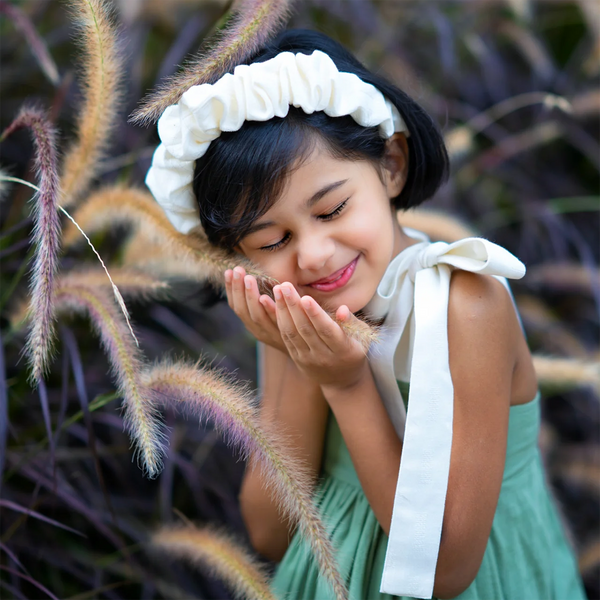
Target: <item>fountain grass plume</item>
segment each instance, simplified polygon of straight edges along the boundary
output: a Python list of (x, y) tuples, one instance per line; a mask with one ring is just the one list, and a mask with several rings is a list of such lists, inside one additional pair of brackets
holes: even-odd
[(190, 87), (206, 83), (213, 83), (236, 66), (248, 59), (267, 43), (285, 24), (289, 16), (291, 0), (238, 0), (234, 4), (230, 22), (208, 42), (208, 51), (203, 52), (185, 65), (181, 72), (167, 79), (159, 88), (143, 101), (141, 106), (130, 117), (131, 122), (145, 126), (157, 121), (167, 107), (177, 103), (181, 97)]
[[(110, 271), (113, 282), (117, 285), (123, 296), (136, 300), (152, 300), (166, 297), (170, 286), (167, 282), (159, 279), (147, 273), (128, 267), (111, 267)], [(106, 274), (101, 268), (78, 268), (61, 275), (60, 284), (64, 286), (83, 285), (87, 287), (102, 288), (112, 291), (112, 283), (106, 278)]]
[[(149, 274), (127, 267), (111, 267), (112, 280), (118, 287), (122, 295), (130, 299), (144, 301), (164, 298), (168, 296), (169, 286), (167, 282), (160, 280)], [(105, 289), (112, 292), (113, 290), (111, 282), (107, 279), (105, 271), (98, 267), (84, 269), (80, 267), (59, 275), (56, 283), (57, 287), (69, 287), (81, 285), (85, 287)], [(28, 300), (24, 300), (15, 304), (8, 315), (12, 331), (18, 331), (24, 327), (30, 318), (31, 314)]]
[[(134, 188), (119, 186), (111, 186), (94, 191), (74, 214), (74, 218), (85, 231), (91, 233), (119, 225), (128, 225), (143, 232), (144, 238), (155, 245), (155, 250), (148, 253), (157, 263), (156, 250), (159, 248), (166, 261), (179, 261), (189, 273), (196, 273), (195, 279), (210, 282), (219, 287), (224, 287), (224, 271), (238, 265), (243, 266), (247, 272), (254, 275), (263, 287), (274, 284), (273, 280), (267, 276), (250, 262), (239, 255), (231, 254), (212, 246), (204, 236), (197, 233), (185, 235), (177, 231), (169, 221), (164, 212), (150, 193)], [(64, 236), (64, 242), (67, 246), (73, 244), (77, 238), (75, 227), (67, 226)], [(162, 269), (162, 274), (167, 274), (169, 269)]]
[(309, 541), (321, 573), (332, 586), (337, 599), (347, 598), (345, 585), (338, 571), (333, 549), (326, 530), (312, 501), (310, 479), (303, 464), (285, 451), (283, 442), (260, 426), (258, 411), (247, 387), (241, 387), (220, 371), (206, 369), (190, 363), (163, 361), (148, 369), (142, 377), (143, 384), (156, 392), (156, 401), (211, 420), (231, 444), (253, 458), (263, 470), (265, 480), (272, 490), (282, 512), (298, 524), (302, 533)]
[(76, 139), (66, 155), (63, 165), (61, 179), (62, 198), (60, 203), (65, 207), (72, 205), (84, 193), (97, 173), (118, 115), (117, 110), (121, 95), (120, 85), (123, 69), (123, 62), (117, 49), (117, 37), (115, 28), (111, 22), (107, 3), (102, 0), (69, 0), (73, 16), (80, 29), (79, 37), (83, 53), (83, 76), (82, 81), (84, 92), (76, 128)]
[(591, 386), (600, 396), (600, 365), (597, 361), (568, 358), (551, 357), (539, 355), (534, 355), (533, 358), (534, 367), (541, 387), (549, 389), (570, 389), (578, 387), (584, 387)]
[(55, 143), (55, 131), (41, 110), (25, 106), (15, 119), (3, 133), (0, 141), (18, 129), (26, 127), (32, 131), (35, 145), (35, 164), (39, 181), (38, 190), (32, 201), (34, 225), (32, 236), (35, 249), (31, 271), (30, 288), (31, 293), (30, 302), (32, 318), (25, 352), (29, 358), (31, 369), (30, 380), (34, 386), (41, 380), (48, 368), (54, 339), (54, 323), (53, 288), (58, 266), (58, 255), (60, 244), (61, 227), (58, 212), (59, 181)]
[(118, 392), (123, 396), (125, 411), (124, 423), (136, 446), (136, 453), (146, 474), (151, 478), (156, 476), (160, 472), (165, 451), (164, 442), (165, 438), (152, 393), (140, 380), (140, 374), (143, 370), (144, 364), (143, 356), (130, 334), (128, 325), (116, 303), (109, 285), (93, 286), (82, 283), (75, 284), (72, 279), (56, 287), (55, 294), (55, 307), (58, 314), (68, 312), (88, 315), (102, 342), (117, 381)]
[(239, 542), (230, 535), (211, 526), (199, 527), (189, 524), (185, 526), (173, 526), (163, 527), (154, 533), (150, 541), (153, 550), (157, 550), (169, 556), (183, 559), (208, 571), (210, 575), (218, 576), (238, 598), (250, 600), (276, 600), (269, 587), (268, 575), (264, 566)]
[(434, 240), (438, 240), (450, 243), (465, 238), (479, 235), (474, 229), (457, 218), (441, 211), (412, 209), (405, 211), (398, 211), (397, 218), (400, 225), (412, 228), (421, 231)]
[(5, 14), (21, 32), (25, 38), (41, 69), (51, 83), (55, 86), (59, 84), (60, 78), (56, 64), (49, 53), (46, 44), (37, 32), (33, 24), (27, 15), (17, 6), (7, 1), (0, 1), (0, 14)]

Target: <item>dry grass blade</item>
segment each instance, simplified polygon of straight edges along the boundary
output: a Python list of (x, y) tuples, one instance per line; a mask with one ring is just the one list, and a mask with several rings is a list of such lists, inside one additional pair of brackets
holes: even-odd
[(585, 361), (589, 355), (588, 350), (581, 340), (566, 327), (563, 323), (559, 321), (555, 313), (546, 305), (542, 299), (531, 295), (519, 294), (515, 299), (526, 330), (529, 336), (537, 338), (537, 347), (540, 343), (543, 350), (551, 354), (565, 355), (569, 357), (574, 357)]
[(181, 97), (190, 87), (204, 83), (213, 83), (226, 73), (251, 56), (267, 42), (285, 23), (289, 15), (290, 0), (237, 0), (231, 22), (219, 35), (208, 51), (189, 62), (180, 73), (166, 80), (157, 91), (150, 95), (132, 115), (131, 122), (146, 126), (158, 119), (167, 107), (177, 103)]
[(258, 412), (252, 404), (248, 392), (228, 379), (223, 374), (203, 369), (191, 364), (162, 362), (149, 369), (143, 377), (144, 384), (157, 392), (157, 400), (213, 420), (220, 431), (224, 433), (230, 442), (247, 454), (252, 454), (254, 460), (263, 467), (266, 480), (271, 487), (283, 513), (291, 517), (298, 525), (311, 546), (321, 572), (330, 583), (337, 599), (348, 597), (345, 585), (338, 572), (333, 550), (326, 530), (311, 499), (311, 488), (302, 465), (282, 449), (282, 443), (260, 427)]
[(513, 20), (505, 20), (499, 26), (499, 31), (509, 39), (530, 65), (533, 72), (543, 81), (550, 81), (554, 74), (554, 70), (553, 61), (546, 46), (530, 27), (522, 23), (518, 23)]
[(151, 539), (152, 546), (170, 556), (184, 559), (202, 568), (219, 577), (238, 598), (252, 600), (276, 600), (269, 588), (268, 577), (265, 568), (239, 543), (230, 536), (211, 527), (196, 527), (191, 524), (184, 527), (163, 527), (154, 534)]
[(583, 61), (582, 68), (583, 72), (590, 77), (596, 77), (600, 71), (600, 9), (597, 2), (586, 0), (578, 0), (578, 6), (584, 16), (590, 34), (594, 39), (593, 44), (590, 45), (588, 57)]
[[(91, 233), (121, 224), (131, 226), (143, 232), (144, 239), (156, 247), (149, 251), (145, 260), (138, 262), (136, 266), (157, 264), (157, 272), (166, 275), (171, 273), (169, 266), (173, 266), (175, 275), (185, 272), (191, 275), (195, 275), (194, 279), (211, 282), (222, 287), (224, 283), (223, 272), (237, 265), (244, 266), (247, 272), (256, 276), (263, 286), (268, 286), (271, 280), (243, 257), (228, 254), (213, 247), (201, 235), (184, 235), (175, 230), (158, 204), (150, 194), (139, 189), (116, 186), (101, 189), (91, 194), (87, 201), (76, 211), (74, 218), (85, 231)], [(65, 246), (76, 242), (77, 234), (75, 228), (69, 226), (65, 232)], [(161, 261), (167, 263), (166, 267), (160, 268)], [(140, 260), (144, 253), (137, 253)], [(162, 255), (162, 259), (157, 254), (157, 250)]]
[(117, 108), (120, 98), (119, 84), (122, 74), (122, 61), (118, 55), (116, 31), (109, 18), (109, 10), (106, 3), (101, 0), (71, 0), (70, 4), (76, 21), (80, 25), (84, 67), (83, 78), (84, 96), (77, 122), (77, 138), (65, 157), (61, 179), (62, 196), (61, 204), (66, 207), (74, 203), (87, 188), (97, 172), (117, 116)]
[(582, 574), (600, 566), (600, 542), (594, 541), (580, 551), (578, 562), (580, 571)]
[(600, 269), (589, 268), (578, 263), (570, 262), (562, 263), (551, 263), (539, 265), (532, 268), (528, 269), (527, 280), (527, 284), (535, 286), (560, 291), (581, 294), (590, 294), (594, 287), (600, 289)]
[(597, 362), (587, 361), (579, 359), (548, 357), (537, 355), (533, 355), (534, 365), (540, 386), (550, 388), (568, 389), (576, 387), (587, 386), (592, 386), (600, 396), (600, 366)]
[(31, 274), (31, 327), (27, 343), (26, 350), (32, 370), (31, 381), (35, 384), (41, 380), (48, 366), (51, 354), (54, 335), (53, 287), (57, 271), (61, 229), (58, 211), (59, 180), (58, 176), (55, 143), (55, 131), (41, 111), (31, 108), (24, 108), (2, 135), (3, 139), (19, 128), (26, 127), (32, 130), (35, 143), (35, 162), (39, 180), (39, 189), (33, 200), (33, 214), (34, 218), (33, 241), (36, 247)]
[(479, 235), (474, 229), (457, 218), (442, 212), (430, 210), (411, 210), (407, 211), (398, 211), (397, 218), (401, 226), (405, 226), (411, 228), (421, 231), (427, 235), (433, 240), (445, 241), (450, 243), (462, 239)]
[(576, 453), (566, 453), (562, 460), (558, 461), (555, 472), (560, 478), (573, 484), (580, 488), (583, 487), (588, 489), (597, 496), (600, 492), (600, 457), (598, 452), (580, 452)]
[(127, 324), (115, 302), (107, 284), (102, 287), (93, 287), (80, 283), (75, 285), (71, 279), (71, 284), (65, 283), (57, 286), (55, 293), (55, 304), (57, 313), (70, 312), (88, 314), (99, 335), (117, 380), (118, 390), (122, 394), (125, 405), (125, 424), (137, 447), (137, 452), (142, 463), (142, 467), (149, 477), (154, 477), (161, 471), (164, 452), (164, 438), (157, 412), (151, 393), (139, 379), (144, 366), (142, 354), (131, 338)]
[(583, 118), (590, 116), (597, 116), (600, 112), (600, 89), (592, 89), (575, 96), (572, 100), (573, 112), (576, 117)]
[(10, 181), (8, 172), (0, 167), (0, 203), (7, 197), (10, 191)]

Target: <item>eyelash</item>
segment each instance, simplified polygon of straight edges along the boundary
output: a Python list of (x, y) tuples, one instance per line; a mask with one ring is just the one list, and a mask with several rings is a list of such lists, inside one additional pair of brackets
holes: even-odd
[[(317, 218), (323, 221), (330, 221), (342, 212), (346, 206), (349, 198), (347, 198), (331, 212), (323, 215), (319, 215)], [(266, 246), (260, 248), (260, 250), (269, 252), (277, 250), (279, 248), (287, 242), (289, 238), (289, 233), (285, 233), (287, 234), (279, 241), (273, 244)]]

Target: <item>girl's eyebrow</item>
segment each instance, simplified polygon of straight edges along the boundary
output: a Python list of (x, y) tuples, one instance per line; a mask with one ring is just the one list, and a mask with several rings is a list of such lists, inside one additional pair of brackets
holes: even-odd
[[(331, 192), (337, 189), (346, 183), (349, 179), (344, 179), (328, 184), (313, 194), (306, 202), (306, 207), (310, 208), (326, 195)], [(245, 237), (274, 225), (274, 222), (270, 221), (265, 221), (265, 222), (254, 224), (250, 227), (245, 235)]]
[(312, 197), (307, 200), (306, 204), (307, 208), (310, 208), (319, 201), (322, 197), (340, 187), (348, 181), (348, 179), (344, 179), (336, 182), (334, 182), (325, 186), (315, 193)]

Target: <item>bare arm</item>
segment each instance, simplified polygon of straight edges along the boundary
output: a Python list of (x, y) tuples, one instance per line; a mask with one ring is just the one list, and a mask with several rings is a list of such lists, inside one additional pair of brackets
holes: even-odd
[[(454, 597), (466, 589), (477, 574), (489, 536), (502, 482), (513, 375), (517, 362), (517, 351), (522, 337), (510, 298), (501, 284), (493, 278), (457, 271), (452, 278), (448, 318), (449, 332), (450, 367), (454, 388), (454, 430), (447, 498), (434, 589), (435, 595), (442, 598)], [(337, 333), (309, 300), (300, 302), (292, 293), (287, 309), (281, 308), (280, 329), (294, 360), (322, 384), (322, 390), (338, 422), (365, 494), (382, 528), (389, 533), (394, 496), (402, 447), (390, 422), (365, 361), (346, 369), (337, 358), (343, 356), (347, 363), (358, 360), (351, 354), (344, 355), (344, 344), (335, 347)], [(300, 312), (297, 304), (303, 305), (314, 326), (314, 332), (308, 330), (305, 317)], [(323, 345), (335, 348), (330, 357)], [(321, 353), (318, 359), (312, 358), (316, 351)]]
[[(328, 407), (319, 386), (302, 375), (289, 357), (273, 347), (265, 346), (265, 365), (263, 393), (261, 404), (261, 424), (264, 428), (285, 436), (294, 452), (306, 462), (313, 476), (312, 483), (316, 482), (320, 470), (328, 411)], [(242, 515), (254, 548), (269, 559), (277, 561), (281, 559), (288, 546), (294, 531), (289, 522), (281, 517), (269, 491), (265, 489), (260, 467), (251, 458), (245, 473), (239, 498)]]

